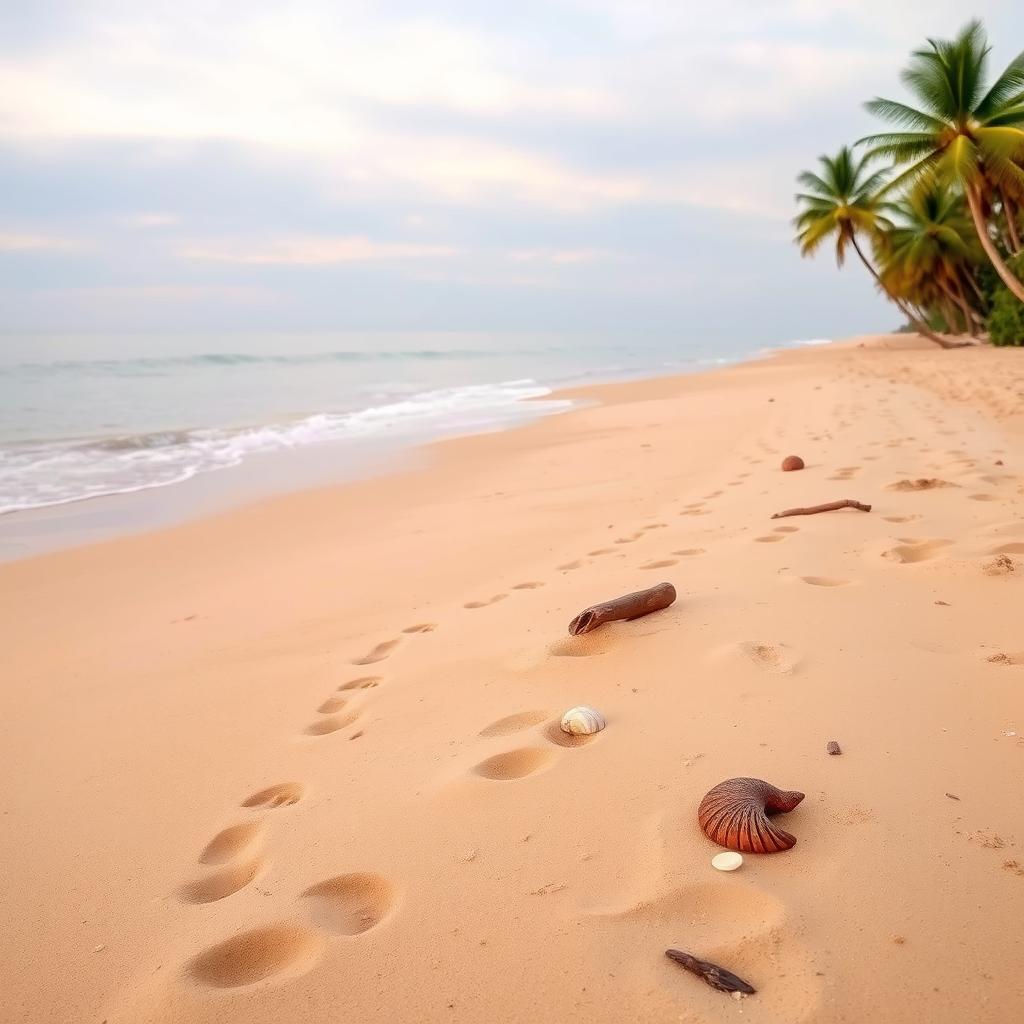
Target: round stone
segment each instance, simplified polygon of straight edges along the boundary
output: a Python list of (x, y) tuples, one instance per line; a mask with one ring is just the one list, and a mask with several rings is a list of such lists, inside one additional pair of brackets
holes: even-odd
[(711, 863), (714, 868), (721, 871), (731, 872), (739, 868), (743, 862), (743, 858), (741, 853), (729, 851), (720, 853), (713, 857)]

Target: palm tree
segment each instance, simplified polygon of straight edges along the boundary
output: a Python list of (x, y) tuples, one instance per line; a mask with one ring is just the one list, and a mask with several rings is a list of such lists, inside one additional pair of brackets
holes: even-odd
[(881, 276), (891, 291), (911, 299), (919, 295), (927, 304), (941, 308), (948, 327), (954, 331), (956, 318), (950, 313), (954, 307), (959, 310), (966, 332), (974, 335), (977, 315), (970, 302), (965, 287), (978, 288), (973, 278), (973, 268), (979, 261), (981, 254), (960, 196), (950, 187), (926, 179), (901, 200), (888, 207), (896, 222), (891, 229), (880, 234), (876, 247), (882, 266)]
[(803, 172), (796, 179), (807, 191), (796, 195), (796, 201), (804, 207), (794, 221), (798, 233), (797, 240), (803, 256), (812, 256), (825, 240), (834, 236), (837, 266), (843, 266), (848, 246), (852, 248), (882, 290), (898, 307), (914, 329), (943, 347), (951, 347), (950, 343), (934, 334), (899, 298), (890, 291), (858, 243), (858, 232), (872, 239), (891, 225), (881, 212), (882, 203), (878, 196), (885, 179), (884, 172), (872, 173), (868, 172), (869, 156), (856, 160), (850, 148), (843, 146), (835, 157), (820, 156), (821, 173)]
[(929, 40), (927, 48), (913, 53), (900, 78), (921, 103), (921, 109), (879, 97), (865, 104), (868, 111), (906, 130), (875, 134), (859, 141), (872, 147), (868, 156), (885, 156), (910, 167), (890, 183), (889, 188), (931, 173), (963, 188), (981, 245), (1003, 282), (1023, 302), (1024, 285), (1010, 270), (990, 234), (985, 212), (999, 202), (1010, 217), (1004, 196), (1021, 194), (1024, 187), (1024, 85), (1024, 51), (1016, 57), (990, 87), (985, 86), (987, 58), (990, 50), (980, 21), (971, 21), (953, 41)]

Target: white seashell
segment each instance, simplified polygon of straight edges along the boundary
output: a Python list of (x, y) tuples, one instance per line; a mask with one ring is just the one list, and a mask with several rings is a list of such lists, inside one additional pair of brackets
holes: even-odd
[(602, 714), (593, 707), (585, 706), (578, 706), (567, 710), (560, 721), (562, 731), (572, 735), (592, 735), (604, 729), (606, 725), (606, 721)]
[(714, 868), (721, 871), (731, 872), (739, 868), (743, 863), (743, 857), (739, 852), (721, 852), (711, 859), (711, 863)]

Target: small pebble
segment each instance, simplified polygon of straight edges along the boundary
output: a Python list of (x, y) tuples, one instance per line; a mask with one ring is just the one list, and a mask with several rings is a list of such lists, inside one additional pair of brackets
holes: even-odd
[(739, 853), (730, 851), (720, 853), (713, 857), (711, 862), (713, 867), (720, 871), (730, 872), (739, 868), (743, 863), (743, 856)]

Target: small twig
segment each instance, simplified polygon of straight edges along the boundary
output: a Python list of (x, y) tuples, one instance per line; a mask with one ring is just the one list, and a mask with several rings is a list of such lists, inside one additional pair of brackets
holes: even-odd
[(870, 504), (865, 504), (852, 499), (844, 499), (810, 507), (788, 509), (774, 514), (770, 517), (774, 519), (792, 516), (807, 515), (850, 508), (856, 509), (865, 512), (870, 512), (872, 507)]
[(667, 949), (666, 956), (703, 980), (710, 986), (720, 991), (731, 993), (735, 992), (751, 995), (757, 991), (748, 983), (729, 971), (711, 962), (698, 959), (690, 954), (676, 949)]

